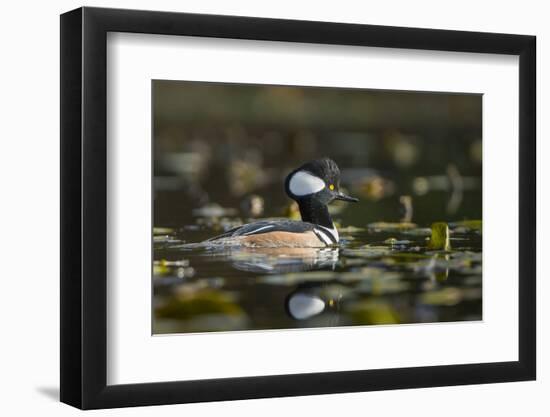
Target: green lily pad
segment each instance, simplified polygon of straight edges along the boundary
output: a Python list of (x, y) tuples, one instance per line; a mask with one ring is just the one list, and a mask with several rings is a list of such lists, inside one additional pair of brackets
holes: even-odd
[(178, 292), (156, 308), (156, 316), (160, 318), (189, 319), (201, 315), (239, 315), (243, 314), (243, 310), (229, 294), (221, 291), (209, 289), (195, 291), (184, 291)]
[(366, 300), (368, 301), (363, 301), (352, 304), (349, 310), (350, 315), (355, 324), (362, 325), (368, 324), (372, 325), (391, 324), (399, 324), (400, 319), (397, 313), (388, 302), (380, 300)]
[(437, 222), (432, 224), (431, 229), (431, 235), (428, 246), (430, 249), (439, 250), (443, 250), (448, 251), (451, 249), (449, 228), (447, 223), (443, 222)]
[(344, 227), (338, 227), (339, 233), (358, 233), (366, 231), (366, 229), (364, 228), (352, 226), (348, 226)]
[(341, 251), (344, 256), (354, 257), (358, 257), (362, 258), (371, 259), (379, 258), (392, 252), (391, 248), (384, 246), (374, 246), (366, 245), (358, 248), (348, 249), (347, 248)]
[(481, 232), (482, 230), (482, 220), (465, 220), (463, 221), (453, 222), (449, 225), (456, 231), (472, 231), (472, 230)]
[(164, 235), (173, 233), (175, 229), (163, 227), (154, 227), (153, 230), (153, 234), (155, 235), (164, 234)]
[(457, 304), (462, 301), (462, 290), (458, 288), (451, 287), (447, 287), (440, 290), (432, 291), (425, 293), (420, 296), (420, 302), (423, 304), (441, 306), (452, 306)]
[(368, 224), (368, 228), (377, 231), (400, 231), (412, 229), (416, 228), (417, 226), (416, 224), (408, 222), (397, 222), (393, 223), (389, 222), (376, 222)]

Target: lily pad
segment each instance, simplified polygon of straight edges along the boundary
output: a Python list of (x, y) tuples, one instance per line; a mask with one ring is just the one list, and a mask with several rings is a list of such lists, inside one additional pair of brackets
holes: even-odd
[(153, 238), (153, 242), (156, 243), (174, 243), (181, 242), (180, 240), (175, 238), (175, 237), (168, 235), (154, 235)]
[(400, 231), (412, 229), (416, 228), (417, 226), (416, 224), (409, 222), (397, 222), (393, 223), (389, 222), (377, 222), (368, 224), (368, 228), (377, 231)]
[(431, 235), (428, 246), (430, 249), (441, 250), (449, 251), (451, 249), (449, 228), (446, 222), (437, 222), (432, 224), (431, 229)]
[(417, 227), (417, 228), (402, 230), (401, 233), (405, 235), (417, 237), (426, 237), (431, 235), (431, 228), (421, 228)]
[(195, 291), (180, 291), (156, 308), (156, 316), (161, 318), (188, 319), (201, 315), (239, 315), (243, 314), (242, 308), (237, 304), (233, 297), (226, 293), (221, 291), (210, 289)]
[(348, 226), (344, 227), (338, 227), (339, 233), (358, 233), (366, 231), (367, 229), (359, 227), (351, 226)]
[(387, 324), (399, 324), (400, 319), (397, 313), (388, 302), (380, 300), (369, 300), (355, 303), (349, 308), (349, 312), (354, 322), (362, 324), (372, 324), (376, 325)]
[(174, 232), (174, 229), (170, 228), (162, 227), (154, 227), (153, 230), (153, 234), (155, 235), (159, 235), (159, 234), (163, 235), (170, 234)]
[(476, 231), (481, 232), (482, 230), (482, 220), (465, 220), (463, 221), (454, 222), (450, 223), (450, 225), (455, 231), (459, 232)]
[(447, 287), (440, 290), (432, 291), (425, 293), (420, 296), (420, 302), (423, 304), (441, 306), (452, 306), (458, 304), (462, 299), (462, 290), (458, 288), (451, 287)]
[(371, 246), (368, 245), (357, 248), (347, 249), (342, 250), (342, 255), (352, 257), (357, 257), (370, 259), (374, 259), (379, 258), (392, 252), (391, 248), (384, 246)]

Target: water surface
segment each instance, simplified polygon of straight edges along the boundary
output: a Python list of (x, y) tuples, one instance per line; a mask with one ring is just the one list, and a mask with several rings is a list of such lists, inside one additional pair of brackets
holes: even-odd
[[(194, 224), (172, 229), (154, 229), (154, 308), (153, 329), (155, 334), (243, 330), (277, 329), (482, 320), (482, 234), (478, 223), (449, 223), (451, 250), (431, 249), (429, 245), (431, 228), (402, 223), (375, 223), (361, 227), (340, 227), (340, 247), (323, 249), (301, 248), (226, 248), (191, 245), (220, 233), (220, 224), (198, 225)], [(231, 223), (239, 219), (225, 219)]]

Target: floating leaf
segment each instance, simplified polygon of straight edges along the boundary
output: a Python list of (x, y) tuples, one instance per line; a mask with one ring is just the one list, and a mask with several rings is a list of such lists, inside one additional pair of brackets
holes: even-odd
[(358, 227), (352, 226), (348, 226), (344, 227), (339, 227), (338, 230), (341, 233), (358, 233), (366, 231), (366, 230), (367, 229)]
[(456, 305), (465, 300), (474, 300), (481, 299), (482, 292), (480, 288), (472, 288), (462, 289), (454, 287), (449, 287), (439, 290), (433, 291), (422, 294), (419, 301), (424, 304), (446, 306), (451, 306)]
[(165, 303), (156, 308), (156, 317), (182, 319), (189, 319), (199, 315), (216, 315), (220, 314), (227, 315), (239, 315), (244, 313), (241, 308), (229, 294), (220, 291), (209, 289), (196, 291), (179, 291)]
[(465, 221), (460, 221), (451, 223), (450, 226), (457, 232), (465, 232), (473, 230), (477, 231), (482, 232), (482, 220), (463, 220)]
[(170, 273), (170, 269), (168, 266), (161, 264), (154, 264), (153, 269), (153, 275), (156, 276), (164, 276), (169, 274)]
[(430, 236), (431, 234), (431, 228), (413, 228), (411, 229), (402, 230), (401, 232), (402, 234), (411, 236), (420, 237)]
[(392, 237), (385, 240), (384, 243), (393, 246), (405, 246), (410, 244), (412, 242), (408, 240), (399, 240), (396, 238)]
[(416, 265), (417, 262), (430, 258), (429, 256), (423, 253), (399, 252), (395, 252), (390, 254), (388, 258), (391, 260), (393, 264), (404, 265), (410, 265), (408, 266)]
[(356, 324), (398, 324), (400, 321), (399, 317), (396, 311), (392, 308), (390, 304), (384, 301), (378, 300), (369, 300), (356, 303), (352, 305), (349, 312), (353, 320)]
[(342, 250), (342, 255), (352, 257), (357, 257), (370, 259), (379, 258), (392, 252), (391, 248), (384, 246), (374, 246), (366, 245), (359, 248), (347, 249)]
[(448, 287), (440, 290), (433, 291), (425, 293), (420, 296), (420, 301), (422, 304), (444, 306), (452, 306), (457, 304), (461, 302), (462, 298), (462, 290), (458, 288), (452, 287)]
[(416, 224), (408, 222), (398, 222), (394, 223), (386, 222), (375, 222), (368, 225), (369, 229), (372, 229), (376, 231), (399, 231), (416, 228), (417, 226)]
[(154, 235), (153, 238), (153, 242), (156, 243), (174, 243), (181, 242), (180, 240), (173, 237), (174, 236), (166, 235)]
[(401, 280), (401, 275), (396, 273), (384, 272), (377, 276), (371, 278), (373, 279), (363, 280), (357, 285), (356, 289), (361, 292), (377, 296), (387, 294), (392, 294), (407, 291), (410, 287), (410, 283), (406, 281)]
[(371, 267), (365, 267), (355, 271), (344, 272), (328, 271), (315, 271), (292, 273), (278, 275), (264, 276), (257, 278), (258, 282), (275, 285), (293, 285), (310, 282), (330, 282), (334, 281), (351, 283), (374, 278), (383, 278), (392, 279), (400, 276), (400, 273), (388, 271), (384, 269)]
[(431, 235), (428, 247), (431, 249), (439, 250), (443, 250), (447, 251), (451, 249), (449, 229), (447, 223), (443, 222), (437, 222), (432, 224), (431, 229)]
[(157, 266), (178, 267), (185, 267), (189, 266), (189, 260), (185, 259), (173, 261), (165, 260), (166, 259), (162, 259), (160, 260), (154, 261), (154, 265)]
[(338, 274), (332, 271), (313, 271), (300, 273), (302, 272), (283, 274), (279, 275), (263, 276), (258, 278), (258, 282), (269, 284), (278, 285), (294, 285), (310, 281), (317, 282), (336, 280), (338, 278)]
[(170, 234), (174, 232), (174, 229), (162, 227), (154, 227), (153, 229), (153, 233), (154, 235), (165, 234)]

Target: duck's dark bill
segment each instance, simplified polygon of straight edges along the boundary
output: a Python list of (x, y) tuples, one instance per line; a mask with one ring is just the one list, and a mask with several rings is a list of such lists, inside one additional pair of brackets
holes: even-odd
[(359, 199), (346, 195), (342, 193), (338, 193), (335, 198), (339, 200), (350, 202), (358, 202), (359, 200)]

